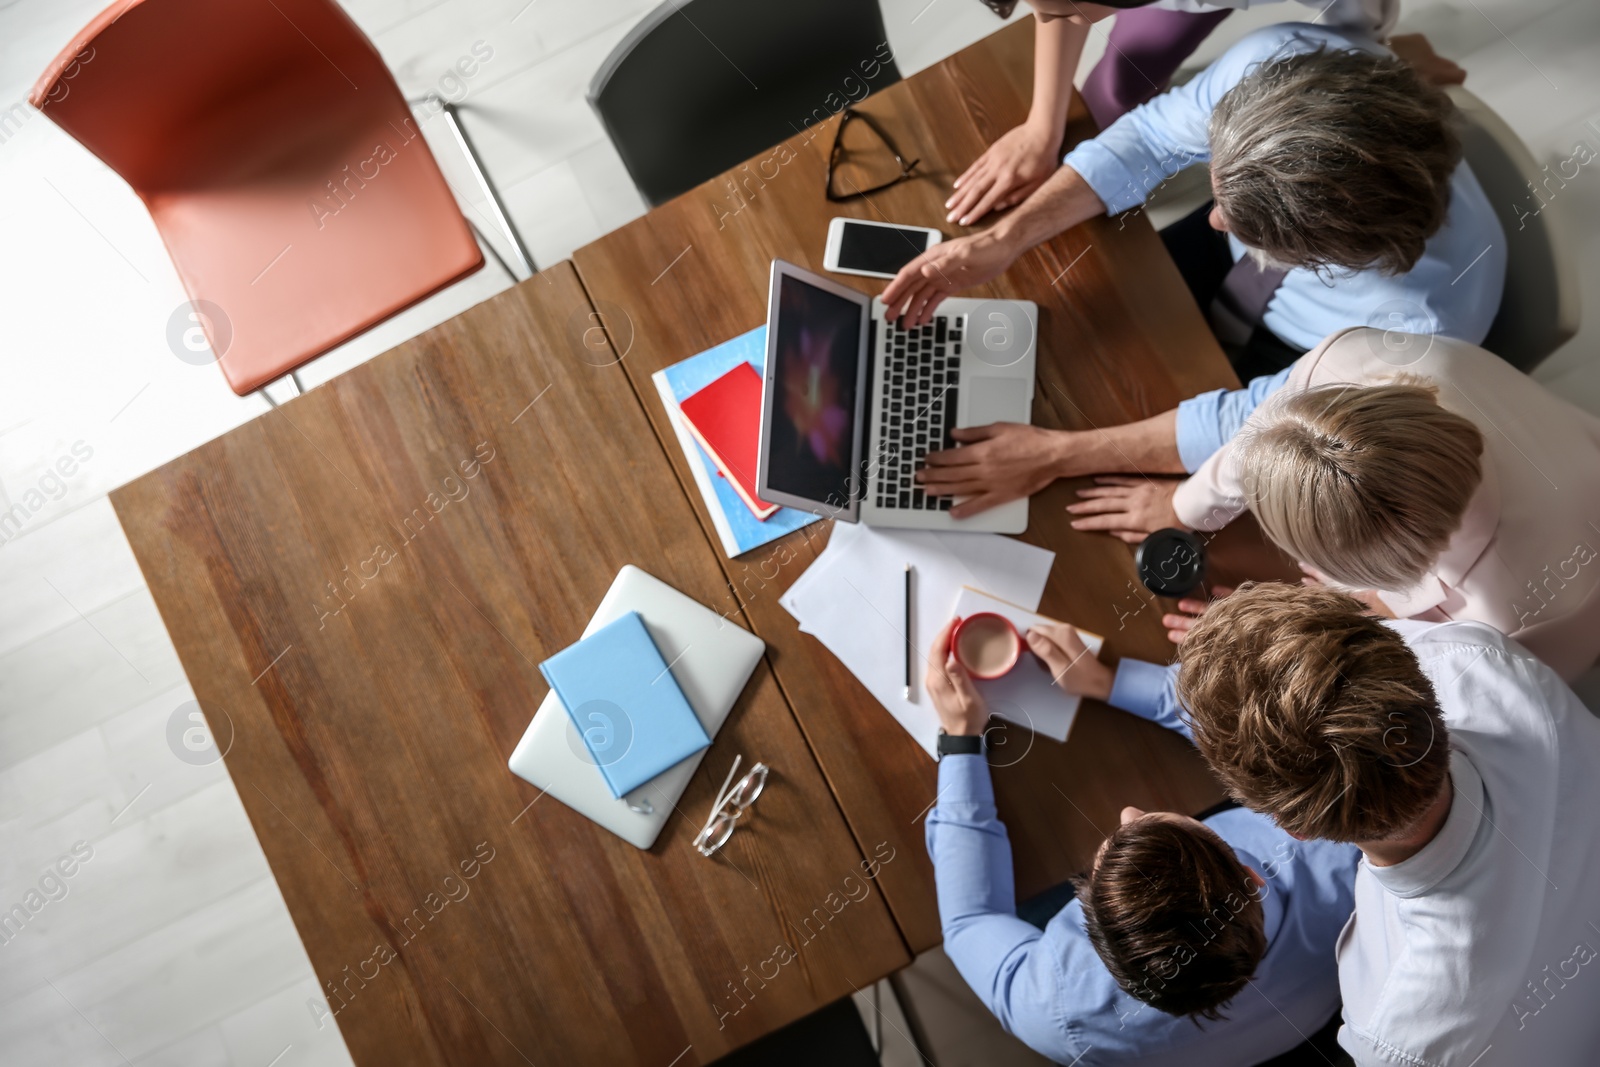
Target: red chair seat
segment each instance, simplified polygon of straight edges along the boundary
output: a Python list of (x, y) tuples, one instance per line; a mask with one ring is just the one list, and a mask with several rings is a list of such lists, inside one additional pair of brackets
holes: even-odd
[(120, 0), (89, 25), (41, 78), (30, 99), (125, 178), (146, 203), (233, 391), (245, 395), (482, 267), (484, 259), (392, 77), (370, 44), (333, 0), (278, 0), (273, 4), (220, 4), (212, 0)]
[[(467, 228), (428, 225), (429, 218), (457, 212), (456, 204), (418, 132), (407, 142), (392, 130), (370, 127), (353, 143), (367, 146), (325, 172), (333, 176), (348, 162), (351, 170), (340, 174), (339, 198), (323, 185), (323, 196), (286, 195), (271, 181), (146, 197), (149, 208), (191, 300), (209, 300), (225, 313), (232, 335), (218, 362), (231, 387), (240, 394), (250, 392), (482, 267), (483, 257)], [(376, 147), (385, 146), (387, 162), (377, 163)]]

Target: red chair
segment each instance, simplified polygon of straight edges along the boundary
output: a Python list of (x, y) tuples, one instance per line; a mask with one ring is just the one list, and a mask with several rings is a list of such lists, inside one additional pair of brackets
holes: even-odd
[(392, 75), (373, 46), (333, 0), (261, 0), (242, 4), (213, 0), (118, 0), (92, 21), (45, 71), (29, 100), (127, 181), (152, 215), (229, 385), (240, 395), (249, 393), (483, 267), (484, 258)]

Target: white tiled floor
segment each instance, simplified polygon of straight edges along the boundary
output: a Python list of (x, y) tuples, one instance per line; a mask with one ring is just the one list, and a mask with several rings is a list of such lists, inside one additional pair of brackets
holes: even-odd
[[(52, 124), (20, 105), (33, 78), (105, 0), (0, 0), (0, 511), (22, 501), (32, 513), (20, 533), (0, 547), (0, 911), (23, 899), (48, 865), (82, 840), (94, 853), (18, 936), (0, 946), (0, 1060), (8, 1064), (347, 1064), (349, 1058), (335, 1027), (318, 1030), (305, 1002), (318, 991), (308, 961), (225, 770), (182, 763), (166, 746), (167, 719), (192, 695), (106, 498), (107, 491), (262, 412), (262, 400), (235, 398), (214, 368), (180, 362), (165, 345), (166, 322), (184, 296), (147, 214), (122, 182)], [(583, 96), (593, 70), (653, 0), (344, 0), (411, 96), (437, 89), (462, 100), (471, 130), (538, 263), (551, 263), (644, 210)], [(1578, 139), (1600, 147), (1600, 9), (1590, 0), (1407, 0), (1405, 26), (1424, 30), (1470, 70), (1469, 86), (1509, 118), (1541, 159), (1564, 159)], [(1600, 176), (1585, 170), (1550, 209), (1579, 242), (1591, 315), (1583, 333), (1541, 369), (1538, 377), (1591, 410), (1600, 410)], [(883, 0), (886, 19), (902, 71), (910, 75), (999, 25), (976, 0)], [(313, 387), (509, 285), (493, 266), (316, 362), (303, 376)], [(423, 127), (458, 192), (475, 188), (437, 121)], [(1302, 10), (1290, 4), (1232, 18), (1201, 55), (1212, 55), (1251, 25)], [(989, 1062), (982, 1038), (940, 1040), (944, 1063)], [(479, 42), (494, 53), (458, 88), (448, 71)], [(78, 471), (58, 483), (45, 469), (77, 447)], [(467, 209), (490, 232), (479, 203), (469, 197)], [(939, 1015), (958, 1014), (954, 994)]]

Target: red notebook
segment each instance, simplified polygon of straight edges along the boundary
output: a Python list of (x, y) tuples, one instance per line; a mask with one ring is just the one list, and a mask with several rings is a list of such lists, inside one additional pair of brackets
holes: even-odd
[(758, 519), (764, 520), (778, 510), (778, 506), (761, 500), (756, 494), (756, 481), (762, 389), (761, 377), (749, 362), (740, 362), (736, 367), (681, 401), (678, 407), (688, 428), (747, 506)]

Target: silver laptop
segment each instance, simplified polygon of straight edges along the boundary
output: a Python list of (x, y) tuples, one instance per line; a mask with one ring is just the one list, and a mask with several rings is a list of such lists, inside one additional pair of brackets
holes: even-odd
[(886, 319), (882, 301), (781, 260), (772, 261), (757, 487), (761, 499), (842, 520), (884, 527), (1021, 533), (1027, 527), (1028, 501), (1024, 498), (958, 521), (948, 513), (954, 498), (926, 495), (912, 478), (928, 453), (954, 447), (952, 429), (1001, 422), (1030, 423), (1036, 369), (1037, 305), (1029, 301), (947, 299), (929, 325), (908, 331)]
[[(709, 736), (714, 740), (766, 649), (763, 641), (714, 611), (631, 564), (622, 568), (582, 634), (586, 636), (630, 611), (637, 611), (676, 681)], [(679, 800), (708, 749), (692, 755), (620, 799), (613, 797), (604, 777), (557, 694), (549, 691), (509, 760), (510, 770), (556, 799), (641, 849), (650, 849), (669, 818), (679, 818)], [(538, 821), (545, 813), (529, 805), (529, 818)], [(709, 813), (695, 810), (681, 817), (693, 820)], [(717, 758), (731, 762), (732, 753), (725, 752)], [(724, 773), (721, 764), (712, 770), (713, 777)]]

